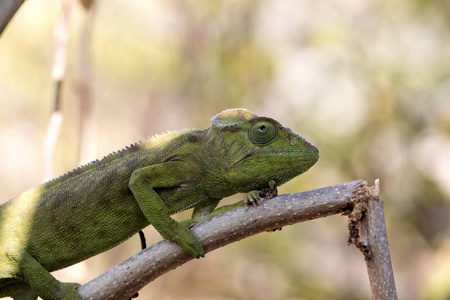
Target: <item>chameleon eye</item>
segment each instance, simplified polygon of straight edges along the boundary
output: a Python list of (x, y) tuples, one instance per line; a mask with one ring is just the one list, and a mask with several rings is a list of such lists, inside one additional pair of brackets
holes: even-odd
[(257, 145), (263, 146), (268, 144), (274, 140), (277, 136), (277, 128), (273, 123), (266, 121), (262, 121), (257, 123), (252, 126), (249, 131), (249, 137), (252, 142)]

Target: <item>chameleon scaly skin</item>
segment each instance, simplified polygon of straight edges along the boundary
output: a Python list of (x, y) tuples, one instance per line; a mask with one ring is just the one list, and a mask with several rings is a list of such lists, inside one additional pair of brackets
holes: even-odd
[[(76, 284), (59, 282), (49, 272), (63, 268), (107, 250), (122, 242), (146, 226), (153, 225), (163, 237), (178, 244), (196, 258), (204, 256), (203, 247), (190, 230), (189, 226), (239, 206), (243, 203), (215, 209), (221, 199), (239, 192), (248, 193), (250, 199), (269, 185), (280, 185), (309, 169), (319, 158), (318, 149), (273, 119), (258, 116), (244, 109), (229, 109), (213, 117), (211, 126), (204, 130), (188, 130), (156, 136), (144, 142), (138, 143), (74, 170), (58, 178), (30, 190), (0, 206), (0, 296), (12, 296), (15, 300), (35, 299), (39, 296), (44, 299), (81, 299), (74, 288)], [(175, 221), (169, 215), (194, 207), (192, 218), (182, 222)]]

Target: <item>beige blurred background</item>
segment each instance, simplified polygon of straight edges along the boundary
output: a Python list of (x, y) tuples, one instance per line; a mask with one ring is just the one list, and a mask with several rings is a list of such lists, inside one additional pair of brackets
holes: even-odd
[[(207, 128), (212, 116), (226, 108), (244, 107), (258, 114), (273, 117), (317, 146), (321, 154), (319, 162), (308, 172), (279, 188), (280, 193), (295, 192), (361, 179), (372, 183), (380, 177), (393, 264), (399, 299), (450, 299), (450, 1), (440, 1), (316, 1), (274, 0), (252, 1), (139, 1), (97, 0), (94, 10), (87, 11), (76, 1), (72, 7), (62, 103), (63, 121), (56, 149), (54, 175), (58, 176), (82, 164), (157, 133), (186, 128)], [(284, 228), (281, 232), (261, 234), (212, 252), (203, 259), (193, 261), (161, 277), (141, 291), (142, 299), (370, 299), (370, 289), (363, 256), (352, 246), (347, 246), (346, 217), (334, 216)], [(44, 143), (54, 99), (55, 85), (51, 76), (55, 51), (54, 30), (61, 6), (58, 0), (26, 0), (0, 38), (0, 188), (3, 202), (40, 183), (43, 177)], [(139, 238), (135, 236), (117, 248), (54, 274), (61, 280), (84, 283), (140, 250)], [(161, 240), (158, 233), (149, 227), (146, 231), (148, 244)], [(80, 99), (88, 99), (91, 104), (88, 111), (81, 110)], [(180, 219), (188, 218), (190, 211), (175, 216)], [(226, 201), (237, 201), (241, 196)]]

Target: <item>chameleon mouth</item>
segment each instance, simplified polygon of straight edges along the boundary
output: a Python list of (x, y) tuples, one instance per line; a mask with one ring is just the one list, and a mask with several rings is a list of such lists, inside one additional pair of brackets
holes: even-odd
[(305, 162), (313, 162), (313, 165), (318, 159), (318, 151), (316, 147), (312, 149), (298, 150), (287, 150), (283, 149), (281, 150), (273, 149), (269, 151), (250, 151), (244, 156), (235, 161), (232, 165), (236, 165), (250, 158), (255, 156), (268, 157), (273, 156), (273, 157), (277, 156), (290, 157), (294, 158), (301, 159)]

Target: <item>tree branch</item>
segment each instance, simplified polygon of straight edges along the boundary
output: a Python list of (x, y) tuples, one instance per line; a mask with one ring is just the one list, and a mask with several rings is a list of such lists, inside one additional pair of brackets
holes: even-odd
[[(241, 207), (194, 226), (192, 230), (204, 247), (206, 253), (223, 246), (258, 233), (305, 221), (306, 221), (344, 212), (349, 215), (355, 203), (354, 199), (363, 194), (368, 188), (363, 180), (356, 181), (294, 194), (284, 194), (263, 202), (257, 207)], [(79, 287), (78, 291), (84, 299), (128, 299), (140, 289), (163, 274), (193, 259), (189, 254), (177, 245), (166, 240), (162, 240), (138, 253), (87, 283)]]
[(349, 242), (355, 244), (358, 249), (360, 249), (364, 256), (368, 271), (372, 294), (372, 299), (383, 300), (396, 300), (397, 296), (387, 237), (384, 213), (384, 206), (379, 193), (379, 180), (375, 180), (375, 187), (370, 188), (366, 188), (357, 193), (355, 198), (351, 199), (354, 204), (352, 212), (349, 216), (349, 229), (350, 233)]
[(0, 3), (0, 36), (14, 15), (20, 7), (25, 0), (1, 0)]

